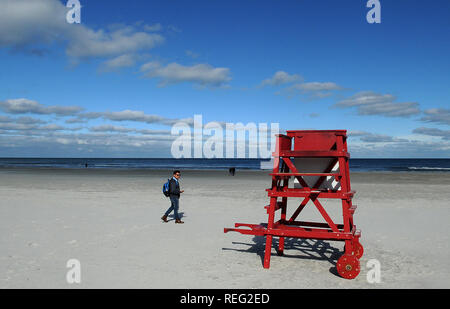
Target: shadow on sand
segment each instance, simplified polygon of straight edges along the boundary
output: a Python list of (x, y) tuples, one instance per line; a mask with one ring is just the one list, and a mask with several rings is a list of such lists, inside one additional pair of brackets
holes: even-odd
[[(285, 242), (283, 258), (290, 258), (310, 260), (320, 260), (327, 261), (333, 266), (328, 270), (334, 275), (339, 276), (336, 269), (336, 263), (343, 251), (333, 247), (327, 242), (321, 240), (311, 239), (289, 238), (285, 237)], [(260, 257), (262, 266), (264, 261), (265, 247), (266, 240), (265, 236), (254, 236), (252, 240), (254, 243), (232, 242), (235, 245), (245, 245), (249, 247), (246, 249), (222, 248), (222, 250), (229, 250), (256, 254)], [(274, 249), (278, 248), (279, 238), (274, 236), (272, 246), (272, 256), (276, 254)]]

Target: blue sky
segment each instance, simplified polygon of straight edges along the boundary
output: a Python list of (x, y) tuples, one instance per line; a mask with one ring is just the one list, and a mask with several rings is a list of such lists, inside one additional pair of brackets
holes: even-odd
[(81, 0), (81, 24), (67, 24), (65, 0), (0, 0), (0, 156), (101, 157), (171, 157), (170, 147), (175, 137), (170, 134), (171, 126), (180, 120), (190, 123), (195, 114), (202, 114), (204, 122), (279, 123), (281, 129), (348, 129), (350, 150), (353, 157), (450, 157), (450, 39), (450, 3), (446, 1), (381, 0), (381, 24), (368, 24), (366, 1), (252, 1), (181, 1), (105, 1)]

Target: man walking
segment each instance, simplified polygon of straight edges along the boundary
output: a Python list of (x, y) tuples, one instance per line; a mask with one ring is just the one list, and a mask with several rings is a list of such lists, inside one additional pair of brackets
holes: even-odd
[(174, 211), (175, 219), (175, 223), (179, 224), (183, 224), (184, 222), (180, 220), (178, 213), (179, 206), (179, 202), (180, 194), (184, 192), (184, 190), (180, 190), (179, 181), (180, 176), (180, 172), (181, 171), (177, 170), (173, 172), (173, 176), (171, 180), (170, 178), (169, 185), (169, 191), (170, 195), (169, 196), (171, 203), (171, 204), (170, 208), (169, 208), (161, 219), (165, 222), (168, 222), (167, 218), (169, 214), (173, 211)]

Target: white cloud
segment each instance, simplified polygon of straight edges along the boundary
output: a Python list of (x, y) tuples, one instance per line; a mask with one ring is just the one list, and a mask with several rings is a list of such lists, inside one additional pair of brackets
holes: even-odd
[(409, 140), (407, 139), (395, 137), (387, 135), (381, 134), (372, 133), (364, 131), (350, 131), (347, 136), (354, 137), (358, 137), (362, 142), (373, 143), (392, 143), (394, 142), (398, 143), (405, 142), (409, 142)]
[(155, 123), (163, 121), (166, 118), (156, 115), (152, 115), (146, 114), (142, 111), (124, 110), (125, 111), (115, 112), (105, 112), (103, 113), (103, 117), (109, 119), (109, 120), (120, 121), (135, 121), (149, 123)]
[(101, 126), (97, 126), (89, 128), (90, 131), (95, 132), (117, 132), (124, 133), (133, 132), (136, 130), (134, 129), (121, 126), (105, 125), (99, 125)]
[(298, 84), (293, 86), (293, 89), (302, 90), (307, 92), (312, 91), (310, 92), (319, 91), (325, 91), (342, 90), (343, 88), (336, 84), (332, 82), (306, 82), (308, 83), (304, 83)]
[(332, 96), (334, 91), (344, 90), (344, 88), (340, 86), (333, 82), (303, 82), (303, 78), (297, 74), (290, 74), (284, 71), (278, 71), (270, 78), (266, 79), (261, 82), (260, 87), (269, 86), (279, 86), (281, 85), (292, 84), (276, 92), (275, 94), (287, 96), (289, 99), (298, 95), (305, 96), (309, 99), (318, 99), (327, 97)]
[(450, 130), (443, 130), (435, 128), (431, 128), (421, 127), (413, 130), (413, 133), (430, 136), (442, 137), (443, 140), (450, 140)]
[(224, 85), (231, 80), (229, 68), (215, 68), (208, 64), (198, 64), (190, 66), (186, 66), (175, 63), (171, 63), (165, 66), (158, 62), (155, 61), (149, 62), (141, 66), (141, 70), (144, 74), (145, 77), (159, 79), (159, 86), (167, 86), (165, 85), (188, 82), (205, 86), (212, 86), (216, 87)]
[(65, 40), (64, 33), (70, 32), (71, 26), (65, 21), (67, 9), (58, 0), (35, 0), (31, 1), (25, 0), (0, 0), (0, 46), (7, 47), (21, 47), (37, 43), (49, 43), (56, 41)]
[(293, 97), (297, 95), (301, 95), (306, 97), (308, 99), (319, 99), (329, 97), (335, 94), (335, 91), (339, 91), (345, 89), (335, 83), (331, 82), (308, 82), (306, 83), (297, 83), (282, 90), (277, 94), (283, 94), (289, 97)]
[[(419, 140), (408, 138), (404, 138), (369, 132), (356, 130), (357, 131), (350, 131), (348, 134), (351, 138), (349, 145), (350, 152), (352, 153), (352, 157), (373, 158), (405, 158), (444, 157), (448, 157), (450, 154), (450, 142), (446, 140), (437, 141), (429, 140)], [(421, 134), (426, 134), (433, 135), (437, 133), (441, 136), (445, 134), (442, 132), (426, 132), (421, 130), (425, 128), (419, 128), (414, 131), (414, 133)]]
[(359, 139), (364, 142), (377, 143), (383, 143), (402, 142), (408, 142), (408, 140), (406, 139), (398, 138), (386, 135), (378, 134), (372, 134), (364, 136), (363, 136)]
[(448, 157), (450, 154), (450, 142), (433, 142), (427, 141), (409, 140), (409, 141), (381, 143), (351, 143), (349, 146), (352, 157), (373, 158), (419, 158)]
[(16, 133), (27, 134), (25, 135), (34, 134), (39, 134), (43, 132), (56, 131), (77, 131), (81, 129), (80, 127), (75, 128), (65, 127), (55, 124), (49, 124), (44, 126), (40, 126), (34, 123), (29, 123), (11, 122), (7, 123), (3, 122), (0, 122), (0, 129), (7, 133), (12, 133), (8, 131), (13, 131)]
[(23, 98), (17, 99), (9, 99), (4, 101), (0, 101), (0, 109), (6, 113), (13, 114), (42, 114), (40, 115), (49, 114), (53, 114), (61, 116), (65, 116), (74, 115), (83, 110), (83, 108), (76, 106), (45, 106), (35, 101)]
[(439, 108), (435, 108), (433, 109), (429, 109), (424, 111), (425, 116), (420, 119), (422, 121), (426, 122), (430, 122), (448, 125), (450, 125), (450, 109)]
[(126, 110), (123, 111), (115, 112), (106, 112), (102, 113), (102, 117), (114, 121), (130, 121), (141, 122), (149, 124), (155, 123), (167, 125), (172, 125), (180, 121), (184, 121), (192, 124), (193, 120), (191, 119), (173, 119), (164, 117), (157, 115), (147, 114), (142, 111)]
[(380, 115), (388, 117), (407, 117), (418, 114), (420, 113), (419, 104), (415, 102), (405, 102), (401, 103), (395, 102), (396, 98), (395, 96), (388, 94), (383, 95), (368, 91), (360, 92), (349, 98), (340, 101), (334, 105), (334, 107), (343, 108), (356, 107), (359, 115)]
[(357, 130), (353, 131), (349, 131), (347, 135), (351, 137), (355, 137), (364, 136), (370, 134), (371, 134), (371, 133), (364, 131)]
[(164, 42), (164, 38), (159, 34), (153, 32), (157, 30), (159, 24), (151, 26), (143, 25), (144, 30), (140, 30), (134, 26), (118, 25), (107, 30), (103, 29), (95, 30), (83, 24), (69, 24), (66, 20), (67, 9), (59, 0), (0, 0), (0, 47), (8, 47), (14, 50), (23, 50), (36, 53), (41, 53), (42, 44), (46, 45), (56, 42), (66, 44), (66, 53), (74, 64), (80, 60), (93, 57), (114, 57), (151, 49)]
[(374, 104), (385, 103), (390, 103), (396, 100), (395, 96), (388, 94), (383, 95), (379, 94), (369, 91), (363, 91), (365, 92), (360, 92), (356, 94), (351, 97), (341, 101), (336, 104), (336, 106), (341, 107), (348, 107), (368, 105)]
[[(125, 110), (114, 112), (109, 111), (101, 112), (87, 112), (81, 113), (83, 108), (76, 106), (46, 106), (31, 100), (22, 98), (20, 99), (11, 99), (0, 102), (0, 110), (9, 114), (25, 114), (48, 115), (53, 115), (67, 117), (73, 117), (64, 121), (68, 124), (77, 123), (84, 123), (89, 120), (101, 118), (107, 120), (121, 122), (127, 121), (138, 122), (149, 124), (157, 124), (171, 126), (179, 122), (183, 122), (191, 126), (193, 125), (193, 118), (169, 118), (158, 115), (148, 114), (142, 111), (132, 110)], [(0, 123), (17, 123), (29, 125), (47, 123), (44, 121), (36, 118), (26, 117), (13, 118), (0, 115)]]
[(26, 117), (13, 118), (6, 116), (4, 116), (0, 115), (0, 123), (12, 123), (31, 124), (44, 124), (47, 122), (40, 119), (26, 116)]
[(419, 108), (419, 104), (415, 102), (411, 102), (397, 103), (391, 102), (393, 103), (381, 103), (373, 104), (366, 106), (362, 106), (358, 108), (358, 113), (361, 115), (381, 115), (389, 117), (407, 117), (418, 114), (420, 112)]
[(136, 58), (134, 55), (126, 54), (108, 60), (103, 63), (102, 64), (99, 69), (100, 72), (111, 72), (116, 71), (122, 68), (134, 66), (136, 62)]
[(103, 30), (94, 31), (94, 30), (85, 27), (75, 28), (78, 30), (73, 30), (71, 39), (66, 50), (67, 54), (74, 59), (84, 59), (92, 57), (107, 57), (133, 53), (144, 50), (149, 50), (164, 42), (164, 38), (158, 34), (149, 33), (138, 31), (132, 27), (128, 26), (111, 32), (107, 32)]
[(309, 100), (326, 98), (334, 95), (338, 91), (344, 90), (344, 88), (340, 86), (333, 82), (309, 82), (303, 83), (296, 83), (292, 85), (280, 90), (275, 93), (278, 95), (282, 95), (292, 98), (296, 96), (301, 96)]
[(294, 82), (301, 80), (303, 80), (301, 76), (296, 74), (292, 74), (292, 75), (286, 72), (282, 71), (278, 71), (270, 78), (266, 79), (262, 81), (261, 86), (271, 85), (272, 86), (276, 86)]
[(10, 136), (0, 134), (0, 155), (5, 156), (26, 156), (61, 157), (82, 156), (121, 157), (161, 157), (170, 156), (170, 147), (174, 137), (167, 135), (154, 135), (150, 136), (142, 135), (132, 135), (117, 133), (66, 133), (55, 131), (41, 134), (26, 134)]
[(141, 129), (131, 128), (122, 126), (106, 125), (99, 125), (101, 126), (97, 126), (89, 128), (89, 131), (94, 132), (107, 132), (128, 133), (137, 133), (145, 135), (171, 135), (171, 131), (169, 130), (159, 130)]
[(186, 118), (182, 119), (174, 118), (167, 118), (159, 115), (147, 114), (143, 111), (129, 110), (122, 110), (124, 111), (112, 112), (108, 111), (104, 112), (91, 112), (81, 113), (77, 115), (77, 117), (66, 120), (66, 123), (84, 123), (89, 120), (101, 118), (103, 119), (120, 122), (127, 121), (139, 122), (149, 124), (158, 124), (171, 126), (179, 122), (183, 122), (189, 125), (193, 125), (193, 118)]
[(13, 131), (20, 130), (32, 130), (37, 128), (38, 127), (34, 124), (30, 124), (14, 123), (6, 123), (2, 122), (1, 124), (0, 122), (0, 128), (1, 130), (10, 131), (15, 130)]

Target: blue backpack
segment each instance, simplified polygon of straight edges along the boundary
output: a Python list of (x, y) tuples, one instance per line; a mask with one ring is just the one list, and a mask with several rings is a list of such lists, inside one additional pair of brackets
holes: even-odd
[(168, 179), (168, 180), (165, 184), (164, 182), (163, 188), (162, 190), (164, 195), (167, 197), (171, 196), (170, 195), (170, 187), (169, 182), (170, 184), (170, 179)]

